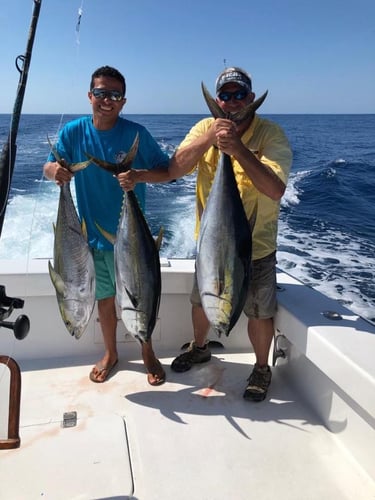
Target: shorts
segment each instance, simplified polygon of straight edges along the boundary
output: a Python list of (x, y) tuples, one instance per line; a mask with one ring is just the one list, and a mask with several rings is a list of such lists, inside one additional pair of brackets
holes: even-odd
[[(251, 262), (251, 271), (247, 296), (243, 311), (248, 318), (261, 319), (266, 319), (273, 318), (277, 309), (277, 299), (276, 294), (277, 290), (276, 279), (276, 252), (274, 252), (263, 258)], [(196, 272), (195, 271), (193, 288), (191, 293), (190, 300), (192, 305), (201, 305), (200, 297), (197, 284)]]
[(115, 274), (114, 261), (114, 253), (111, 249), (106, 251), (93, 249), (93, 253), (96, 277), (96, 300), (100, 300), (115, 296), (116, 294)]

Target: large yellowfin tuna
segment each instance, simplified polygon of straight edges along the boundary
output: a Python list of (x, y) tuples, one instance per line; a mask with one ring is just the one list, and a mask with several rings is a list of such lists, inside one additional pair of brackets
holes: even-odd
[[(69, 333), (76, 338), (79, 339), (87, 328), (95, 303), (95, 272), (92, 254), (87, 242), (87, 236), (85, 223), (79, 220), (70, 190), (70, 183), (66, 183), (60, 189), (59, 203), (56, 223), (54, 227), (54, 264), (48, 263), (50, 278), (55, 288), (58, 305), (62, 319)], [(83, 169), (91, 162), (88, 161), (68, 166), (59, 156), (56, 150), (52, 148), (57, 161), (73, 172)]]
[[(114, 245), (115, 273), (116, 281), (116, 300), (120, 307), (122, 320), (126, 328), (136, 339), (142, 343), (149, 340), (154, 329), (159, 309), (161, 290), (161, 278), (159, 252), (161, 233), (156, 243), (154, 239), (133, 191), (124, 192), (123, 206), (117, 232), (115, 236), (109, 234), (102, 228), (98, 228)], [(87, 154), (91, 161), (113, 174), (128, 170), (138, 150), (139, 138), (137, 134), (133, 144), (127, 155), (121, 163), (113, 164), (93, 157)]]
[[(242, 204), (235, 177), (230, 156), (221, 152), (214, 180), (201, 221), (197, 249), (196, 266), (198, 287), (203, 308), (211, 325), (218, 335), (224, 334), (228, 335), (236, 323), (242, 311), (246, 298), (249, 279), (252, 245), (251, 228)], [(234, 115), (229, 116), (224, 113), (202, 83), (203, 93), (209, 108), (214, 117), (229, 118), (237, 122), (247, 119), (264, 101), (266, 94), (253, 103)]]

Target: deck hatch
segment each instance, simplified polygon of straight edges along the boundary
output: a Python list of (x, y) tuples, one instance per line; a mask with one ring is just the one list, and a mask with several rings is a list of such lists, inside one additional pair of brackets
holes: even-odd
[(22, 444), (16, 453), (7, 453), (1, 456), (0, 478), (6, 483), (6, 498), (43, 498), (65, 499), (132, 498), (134, 487), (125, 425), (123, 417), (113, 414), (103, 414), (99, 416), (79, 418), (79, 414), (75, 426), (62, 429), (61, 420), (40, 425), (34, 425), (21, 428)]

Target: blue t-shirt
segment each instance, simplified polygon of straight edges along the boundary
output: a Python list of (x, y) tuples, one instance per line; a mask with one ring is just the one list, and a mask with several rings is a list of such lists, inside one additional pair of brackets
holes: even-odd
[[(85, 116), (67, 123), (60, 132), (58, 141), (55, 147), (61, 158), (65, 159), (69, 163), (76, 163), (88, 160), (85, 153), (114, 164), (122, 160), (131, 147), (138, 132), (139, 136), (139, 145), (137, 154), (131, 166), (135, 169), (150, 169), (161, 166), (167, 167), (169, 162), (168, 155), (162, 152), (158, 145), (146, 128), (139, 124), (119, 117), (114, 127), (109, 130), (98, 130), (94, 127), (91, 116)], [(85, 220), (88, 234), (88, 240), (90, 247), (100, 250), (108, 250), (113, 249), (112, 245), (99, 231), (96, 224), (111, 234), (116, 234), (122, 207), (124, 192), (113, 174), (92, 163), (83, 170), (78, 172), (74, 176), (77, 200), (77, 206), (80, 218)], [(144, 211), (146, 186), (144, 183), (138, 183), (134, 191), (137, 196), (140, 206)], [(48, 157), (48, 161), (56, 161), (52, 152)]]

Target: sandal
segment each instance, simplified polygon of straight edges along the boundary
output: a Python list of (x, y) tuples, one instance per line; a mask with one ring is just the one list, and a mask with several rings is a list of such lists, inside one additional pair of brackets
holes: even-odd
[[(93, 382), (98, 383), (102, 383), (104, 382), (108, 379), (118, 362), (118, 360), (117, 360), (111, 365), (105, 366), (100, 362), (99, 361), (91, 371), (89, 375), (90, 380)], [(103, 376), (102, 380), (100, 377), (102, 377)]]
[(172, 370), (176, 372), (184, 372), (189, 370), (192, 368), (193, 364), (197, 364), (207, 362), (211, 359), (211, 352), (206, 345), (204, 348), (200, 348), (195, 345), (195, 341), (192, 341), (189, 346), (187, 351), (176, 357), (173, 361), (171, 365)]

